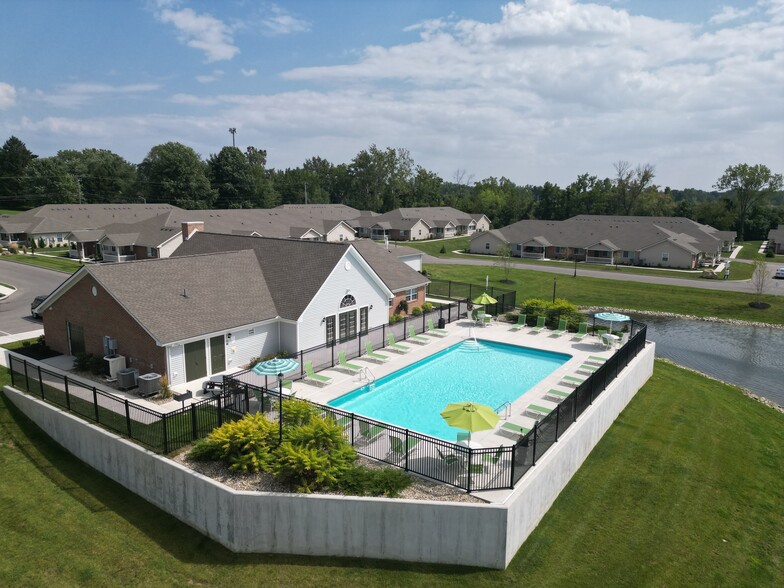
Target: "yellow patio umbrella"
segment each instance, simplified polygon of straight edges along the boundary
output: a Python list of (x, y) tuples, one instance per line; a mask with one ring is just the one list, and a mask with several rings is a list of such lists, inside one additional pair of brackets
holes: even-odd
[(494, 304), (498, 301), (492, 297), (486, 292), (484, 293), (472, 301), (475, 304), (485, 306), (485, 305)]
[(446, 423), (449, 425), (469, 432), (469, 442), (471, 432), (486, 430), (494, 428), (500, 417), (490, 406), (471, 402), (461, 402), (457, 403), (451, 403), (442, 410), (440, 414)]

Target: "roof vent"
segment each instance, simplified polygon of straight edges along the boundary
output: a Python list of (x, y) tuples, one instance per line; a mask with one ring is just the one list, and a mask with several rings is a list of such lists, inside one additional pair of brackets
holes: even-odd
[(185, 298), (188, 298), (187, 290), (184, 288), (183, 288), (181, 296)]

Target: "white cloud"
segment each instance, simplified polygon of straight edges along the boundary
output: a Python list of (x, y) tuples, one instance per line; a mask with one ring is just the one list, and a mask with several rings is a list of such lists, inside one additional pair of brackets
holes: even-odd
[(269, 5), (270, 14), (262, 18), (261, 22), (263, 29), (266, 34), (277, 36), (311, 31), (311, 23), (303, 19), (296, 18), (275, 3)]
[(210, 83), (216, 81), (222, 77), (225, 71), (219, 70), (213, 70), (212, 74), (208, 74), (200, 75), (196, 76), (196, 80), (200, 83)]
[(744, 18), (753, 13), (754, 9), (753, 7), (745, 9), (740, 9), (730, 6), (724, 5), (720, 11), (710, 18), (709, 22), (716, 24), (722, 24)]
[(16, 89), (11, 85), (0, 81), (0, 110), (4, 110), (10, 108), (14, 106), (16, 102)]
[(53, 93), (47, 93), (41, 90), (36, 90), (33, 94), (33, 99), (44, 102), (53, 106), (65, 108), (75, 108), (83, 105), (103, 95), (130, 95), (154, 91), (160, 88), (160, 84), (144, 83), (121, 85), (112, 85), (103, 83), (85, 82), (58, 85)]
[(221, 20), (207, 13), (199, 14), (189, 8), (175, 10), (176, 3), (168, 1), (159, 3), (155, 15), (161, 22), (173, 24), (178, 32), (178, 40), (190, 47), (203, 51), (206, 57), (207, 62), (213, 62), (232, 59), (241, 50), (234, 44), (232, 28)]
[(240, 70), (242, 75), (246, 77), (252, 77), (256, 75), (258, 70), (254, 69), (247, 69), (243, 68)]

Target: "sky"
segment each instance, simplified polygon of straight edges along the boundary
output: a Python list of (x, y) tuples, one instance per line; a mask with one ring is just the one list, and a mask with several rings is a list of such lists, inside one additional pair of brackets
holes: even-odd
[(523, 0), (505, 3), (482, 0), (306, 0), (276, 3), (257, 0), (3, 0), (0, 29), (0, 143), (14, 134), (39, 156), (52, 156), (60, 149), (106, 148), (139, 164), (154, 145), (179, 140), (207, 158), (235, 140), (237, 146), (267, 149), (269, 168), (297, 167), (314, 155), (343, 164), (371, 145), (408, 149), (415, 163), (452, 182), (459, 172), (466, 178), (506, 177), (519, 184), (570, 183), (583, 173), (612, 178), (615, 161), (654, 165), (656, 185), (709, 190), (729, 165), (763, 163), (778, 173), (784, 172), (784, 0)]

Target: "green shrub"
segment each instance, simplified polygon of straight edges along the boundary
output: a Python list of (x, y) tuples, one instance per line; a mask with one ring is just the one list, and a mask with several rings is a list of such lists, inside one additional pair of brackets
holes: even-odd
[(442, 245), (442, 246), (439, 253), (444, 254), (446, 253), (446, 249), (445, 245)]
[(389, 320), (389, 324), (395, 324), (401, 321), (402, 320), (402, 316), (398, 314), (395, 314), (391, 316)]
[(288, 397), (283, 400), (283, 425), (285, 430), (310, 424), (314, 419), (319, 418), (320, 414), (318, 408), (314, 405), (299, 399)]
[(423, 311), (421, 307), (414, 307), (411, 311), (411, 315), (414, 316), (421, 316)]
[(80, 352), (75, 354), (74, 364), (74, 368), (76, 371), (83, 372), (89, 371), (93, 355), (84, 352)]
[(370, 469), (354, 466), (342, 472), (337, 481), (337, 488), (347, 494), (362, 496), (376, 496), (397, 497), (404, 490), (412, 484), (411, 478), (402, 470), (390, 468)]
[(548, 324), (555, 324), (559, 318), (566, 319), (570, 328), (576, 329), (580, 323), (586, 320), (584, 315), (580, 312), (577, 306), (564, 299), (556, 299), (554, 303), (541, 299), (529, 299), (524, 301), (521, 307), (521, 312), (534, 317), (541, 316), (545, 316)]
[(519, 313), (513, 312), (509, 312), (505, 314), (505, 316), (506, 320), (510, 322), (517, 322)]
[(428, 312), (432, 311), (434, 307), (432, 303), (428, 302), (424, 302), (421, 307), (424, 312)]
[(245, 472), (268, 471), (269, 451), (272, 442), (277, 440), (278, 428), (276, 424), (270, 421), (261, 413), (257, 413), (232, 422), (226, 423), (214, 430), (207, 437), (195, 444), (189, 455), (195, 459), (221, 459), (227, 462), (230, 469)]
[(95, 374), (103, 374), (105, 370), (105, 364), (102, 356), (92, 355), (89, 361), (89, 371)]
[(776, 257), (775, 256), (774, 252), (770, 249), (767, 249), (765, 253), (765, 257), (770, 258)]

